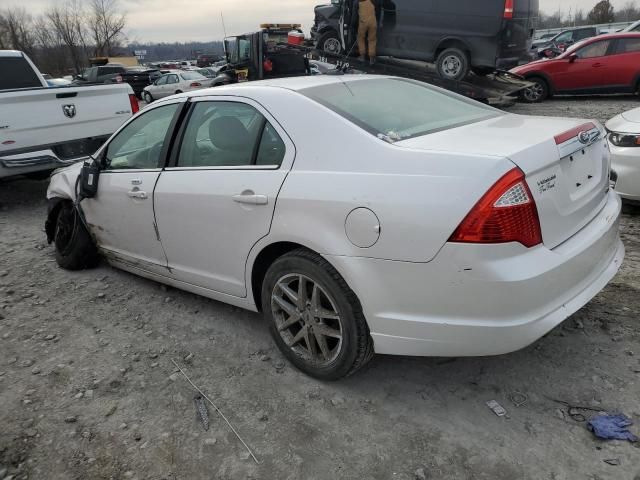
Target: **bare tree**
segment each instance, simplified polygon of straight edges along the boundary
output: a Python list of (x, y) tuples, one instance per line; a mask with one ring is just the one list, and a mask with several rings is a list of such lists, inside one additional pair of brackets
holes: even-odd
[(91, 0), (88, 15), (88, 24), (95, 50), (95, 56), (110, 56), (114, 54), (114, 49), (120, 46), (120, 42), (124, 36), (124, 29), (126, 25), (126, 14), (119, 12), (119, 7), (118, 0)]
[(24, 8), (13, 8), (3, 10), (0, 14), (0, 46), (3, 48), (9, 48), (23, 51), (30, 55), (34, 53), (34, 41), (32, 29), (32, 18)]
[(615, 19), (614, 12), (614, 8), (609, 0), (600, 0), (594, 7), (588, 15), (589, 22), (593, 24), (603, 24), (613, 22)]
[(84, 25), (83, 13), (80, 3), (76, 0), (71, 0), (63, 5), (56, 5), (46, 12), (46, 16), (53, 28), (57, 37), (66, 48), (71, 58), (74, 70), (79, 74), (81, 69), (86, 63), (86, 33)]
[(640, 16), (640, 11), (637, 7), (637, 3), (633, 0), (631, 1), (627, 1), (622, 8), (617, 11), (616, 14), (617, 20), (627, 22), (638, 20)]

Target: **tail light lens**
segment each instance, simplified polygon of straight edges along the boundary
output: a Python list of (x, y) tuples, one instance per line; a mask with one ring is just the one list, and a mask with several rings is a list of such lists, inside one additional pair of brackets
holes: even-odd
[(450, 238), (449, 242), (490, 244), (514, 242), (518, 242), (529, 248), (542, 243), (542, 234), (536, 205), (532, 195), (526, 183), (524, 173), (518, 168), (514, 168), (502, 177), (480, 200), (462, 222)]
[(132, 114), (136, 114), (139, 110), (139, 104), (137, 98), (134, 94), (129, 94), (129, 97), (131, 109)]
[(202, 86), (201, 83), (197, 82), (193, 82), (189, 85), (192, 87), (198, 87)]
[(513, 18), (514, 10), (514, 0), (505, 0), (505, 5), (503, 18), (506, 19), (511, 19)]

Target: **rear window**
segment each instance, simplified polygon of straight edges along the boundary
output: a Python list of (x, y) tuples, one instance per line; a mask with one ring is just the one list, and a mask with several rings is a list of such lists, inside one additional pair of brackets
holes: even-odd
[(43, 86), (41, 82), (31, 66), (23, 57), (0, 57), (0, 90), (9, 89), (30, 88), (41, 87)]
[(207, 78), (196, 72), (186, 72), (181, 74), (182, 78), (185, 80), (199, 80)]
[(471, 100), (430, 87), (420, 82), (394, 78), (360, 80), (337, 83), (304, 89), (299, 92), (327, 107), (375, 136), (391, 143), (449, 129), (503, 115), (500, 111)]

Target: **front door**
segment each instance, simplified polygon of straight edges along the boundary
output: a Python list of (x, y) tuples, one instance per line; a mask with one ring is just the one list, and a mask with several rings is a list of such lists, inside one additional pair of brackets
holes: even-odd
[(589, 92), (596, 91), (602, 88), (605, 82), (605, 75), (607, 59), (607, 53), (611, 42), (608, 39), (591, 43), (575, 51), (576, 58), (573, 60), (567, 57), (555, 61), (558, 62), (553, 79), (554, 85), (558, 91)]
[(294, 159), (294, 147), (284, 132), (261, 106), (247, 99), (239, 100), (234, 97), (204, 98), (193, 101), (184, 134), (172, 164), (161, 174), (154, 195), (156, 218), (162, 243), (174, 278), (203, 288), (238, 297), (246, 297), (245, 267), (250, 251), (257, 241), (269, 233), (277, 196)]
[(153, 190), (161, 171), (166, 153), (168, 135), (181, 102), (150, 108), (128, 124), (114, 136), (99, 154), (104, 166), (99, 177), (98, 192), (95, 198), (85, 199), (81, 205), (89, 227), (96, 238), (98, 246), (106, 256), (142, 269), (158, 273), (166, 273), (166, 258), (156, 231), (153, 204)]

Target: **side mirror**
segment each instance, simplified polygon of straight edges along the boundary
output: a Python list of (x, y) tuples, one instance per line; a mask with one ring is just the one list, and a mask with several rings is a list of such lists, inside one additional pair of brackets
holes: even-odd
[(569, 56), (569, 63), (574, 63), (578, 58), (577, 54), (574, 53)]
[(80, 174), (79, 199), (88, 198), (93, 198), (96, 196), (98, 188), (98, 182), (100, 170), (97, 164), (94, 161), (86, 162), (83, 166)]

